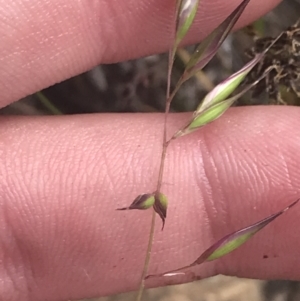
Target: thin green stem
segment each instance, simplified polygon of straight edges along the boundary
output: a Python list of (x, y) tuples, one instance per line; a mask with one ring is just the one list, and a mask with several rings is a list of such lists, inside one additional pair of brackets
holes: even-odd
[(156, 193), (159, 193), (161, 188), (163, 176), (164, 170), (165, 160), (167, 152), (167, 149), (171, 140), (167, 141), (167, 137), (164, 137), (163, 148), (161, 158), (161, 162), (159, 172), (157, 187)]
[(136, 301), (141, 301), (143, 293), (145, 286), (145, 279), (147, 275), (149, 267), (153, 242), (155, 226), (155, 223), (156, 213), (153, 209), (149, 237), (147, 251), (144, 264), (141, 281), (137, 296)]
[(166, 104), (166, 112), (170, 113), (169, 112), (170, 106), (173, 99), (180, 88), (181, 86), (184, 82), (185, 81), (183, 77), (181, 77), (177, 83), (174, 89), (170, 95), (168, 96)]
[(41, 92), (36, 92), (36, 95), (40, 101), (44, 106), (45, 107), (54, 115), (63, 115), (63, 113), (51, 103), (51, 101)]
[[(167, 140), (167, 119), (170, 108), (171, 102), (181, 86), (185, 81), (183, 75), (179, 80), (172, 93), (170, 93), (171, 79), (171, 75), (173, 64), (174, 58), (174, 54), (172, 50), (170, 50), (169, 55), (169, 60), (168, 77), (166, 97), (165, 115), (164, 124), (163, 137), (162, 150), (160, 164), (158, 179), (156, 191), (157, 195), (160, 191), (161, 187), (163, 178), (166, 154), (167, 154), (167, 150), (169, 145), (176, 137), (172, 136), (171, 139)], [(145, 278), (148, 272), (149, 267), (154, 236), (155, 222), (156, 214), (154, 210), (153, 211), (149, 237), (143, 271), (141, 280), (136, 301), (141, 301), (142, 296), (145, 286)]]
[[(170, 69), (169, 67), (168, 76), (167, 93), (166, 102), (165, 119), (164, 123), (163, 140), (163, 145), (160, 163), (160, 165), (156, 193), (159, 193), (162, 183), (164, 168), (164, 163), (167, 151), (168, 144), (167, 139), (167, 125), (166, 127), (167, 119), (167, 112), (169, 111), (170, 103), (168, 103), (170, 91), (171, 75)], [(152, 247), (154, 238), (155, 223), (156, 213), (153, 208), (152, 219), (150, 229), (148, 244), (145, 259), (141, 280), (137, 296), (136, 301), (141, 301), (143, 292), (145, 287), (145, 278), (147, 275), (149, 267), (151, 256)], [(170, 51), (170, 57), (172, 54)], [(169, 62), (170, 64), (170, 59)]]
[[(170, 93), (171, 87), (171, 78), (175, 55), (176, 47), (170, 48), (169, 53), (168, 69), (167, 78), (166, 101), (164, 119), (163, 139), (161, 156), (159, 172), (157, 186), (155, 194), (159, 194), (162, 184), (164, 170), (165, 160), (167, 152), (167, 148), (172, 140), (173, 139), (167, 140), (167, 121), (168, 115), (170, 108), (171, 103), (175, 95), (183, 82), (181, 77), (172, 93)], [(147, 249), (141, 281), (136, 301), (141, 301), (143, 293), (145, 286), (145, 278), (147, 275), (150, 263), (152, 247), (153, 245), (155, 225), (156, 212), (153, 210), (149, 237)], [(177, 2), (176, 13), (179, 7), (178, 4), (179, 2)]]
[(169, 54), (168, 71), (167, 80), (166, 101), (164, 119), (163, 139), (162, 146), (162, 152), (160, 164), (159, 174), (158, 179), (157, 188), (156, 192), (159, 193), (161, 188), (163, 176), (165, 158), (166, 156), (168, 144), (167, 141), (167, 120), (171, 102), (175, 94), (172, 93), (172, 98), (170, 98), (171, 78), (172, 70), (175, 56), (174, 49), (170, 49)]

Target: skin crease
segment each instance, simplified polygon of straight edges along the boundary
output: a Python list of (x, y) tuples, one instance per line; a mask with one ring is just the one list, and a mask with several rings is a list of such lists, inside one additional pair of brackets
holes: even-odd
[[(52, 117), (0, 117), (0, 300), (64, 300), (100, 296), (137, 289), (140, 277), (147, 243), (151, 212), (117, 212), (116, 208), (126, 206), (139, 194), (154, 191), (158, 172), (163, 116), (159, 114), (95, 115)], [(167, 159), (163, 190), (168, 195), (170, 202), (165, 230), (160, 232), (161, 223), (157, 223), (150, 273), (161, 272), (188, 264), (195, 260), (205, 248), (226, 234), (257, 221), (281, 209), (300, 196), (299, 156), (300, 138), (298, 132), (300, 121), (298, 108), (279, 107), (230, 109), (222, 118), (193, 134), (178, 140), (170, 147)], [(0, 72), (1, 106), (5, 105), (23, 96), (88, 69), (101, 62), (117, 61), (167, 49), (172, 2), (127, 0), (123, 5), (118, 1), (56, 1), (8, 1), (0, 0), (0, 52), (1, 68)], [(222, 259), (193, 269), (196, 277), (206, 277), (220, 273), (239, 276), (272, 279), (300, 279), (299, 252), (300, 242), (297, 238), (300, 216), (299, 208), (295, 207), (266, 228), (245, 246)], [(200, 30), (204, 32), (210, 29), (237, 5), (239, 1), (203, 1), (198, 20), (189, 40)], [(277, 2), (252, 0), (242, 22), (250, 21), (272, 8)], [(154, 279), (147, 282), (148, 287), (190, 281), (192, 276), (178, 278)], [(190, 117), (185, 114), (170, 115), (170, 134)]]

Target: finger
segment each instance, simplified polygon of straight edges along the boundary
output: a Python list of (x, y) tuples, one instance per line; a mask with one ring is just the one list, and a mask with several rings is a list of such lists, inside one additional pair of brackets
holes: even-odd
[[(163, 116), (154, 114), (128, 114), (124, 115), (105, 115), (33, 118), (1, 118), (0, 195), (0, 300), (62, 300), (113, 294), (136, 289), (141, 276), (150, 227), (151, 211), (116, 211), (115, 208), (127, 206), (138, 194), (155, 191), (158, 172), (161, 147), (160, 139)], [(165, 230), (160, 232), (161, 224), (158, 220), (149, 274), (158, 273), (186, 265), (195, 260), (202, 251), (224, 235), (255, 222), (281, 209), (300, 196), (299, 155), (300, 140), (297, 130), (300, 125), (299, 110), (295, 108), (269, 108), (232, 109), (219, 120), (194, 134), (180, 139), (171, 144), (166, 161), (163, 190), (170, 200)], [(193, 270), (197, 276), (205, 277), (218, 273), (249, 277), (268, 278), (300, 279), (299, 254), (300, 243), (297, 230), (300, 225), (300, 207), (295, 207), (260, 233), (232, 255)], [(170, 132), (186, 122), (187, 114), (172, 116)], [(173, 279), (152, 279), (147, 285), (156, 286), (172, 282), (187, 281), (191, 278)]]
[[(124, 1), (112, 0), (68, 1), (54, 0), (50, 2), (36, 0), (28, 1), (22, 0), (10, 1), (0, 0), (0, 60), (1, 64), (0, 77), (0, 88), (1, 92), (0, 107), (70, 77), (90, 69), (100, 63), (114, 62), (167, 50), (169, 46), (172, 27), (174, 1), (144, 0), (128, 0)], [(197, 21), (186, 42), (193, 42), (198, 41), (207, 34), (220, 22), (239, 4), (241, 0), (202, 0)], [(252, 0), (239, 25), (255, 19), (270, 10), (280, 0)]]

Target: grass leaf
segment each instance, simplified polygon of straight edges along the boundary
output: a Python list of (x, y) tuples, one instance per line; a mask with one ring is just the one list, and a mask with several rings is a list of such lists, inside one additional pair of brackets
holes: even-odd
[(198, 114), (207, 109), (207, 108), (224, 100), (233, 93), (240, 84), (246, 77), (253, 68), (262, 58), (264, 53), (258, 55), (241, 69), (237, 72), (233, 74), (226, 79), (215, 87), (212, 91), (208, 93), (200, 104), (194, 114)]
[(165, 223), (165, 221), (167, 213), (167, 208), (168, 202), (167, 197), (163, 194), (159, 192), (155, 196), (155, 201), (153, 207), (155, 211), (160, 217), (162, 220), (162, 230), (163, 230)]
[(142, 194), (135, 198), (131, 205), (128, 207), (119, 208), (116, 210), (133, 210), (131, 209), (145, 210), (150, 208), (154, 205), (155, 201), (155, 199), (154, 194)]
[(177, 7), (176, 26), (176, 34), (175, 43), (173, 51), (174, 54), (178, 46), (183, 39), (186, 35), (189, 30), (190, 29), (196, 15), (196, 14), (200, 0), (179, 0), (178, 2), (177, 0), (178, 9)]
[(198, 71), (202, 69), (214, 56), (226, 38), (237, 21), (248, 4), (250, 0), (243, 0), (239, 6), (214, 30), (199, 44), (186, 66), (183, 77), (183, 81), (185, 81), (194, 75)]
[(264, 56), (267, 52), (274, 44), (280, 37), (279, 35), (269, 46), (261, 53), (255, 56), (256, 57), (252, 60), (241, 69), (237, 72), (226, 79), (218, 85), (210, 92), (204, 98), (194, 113), (191, 121), (182, 129), (173, 135), (172, 139), (175, 139), (191, 133), (209, 123), (215, 120), (225, 113), (233, 103), (237, 100), (266, 76), (272, 69), (272, 67), (267, 70), (255, 81), (247, 86), (244, 87), (242, 91), (230, 98), (225, 98), (232, 94), (253, 68)]
[[(182, 129), (177, 132), (172, 138), (173, 139), (184, 136), (193, 132), (213, 121), (214, 121), (223, 115), (231, 106), (237, 100), (254, 86), (263, 78), (268, 74), (264, 73), (261, 77), (251, 84), (247, 85), (241, 92), (237, 94), (232, 97), (212, 105), (212, 106), (207, 108), (203, 111), (201, 111), (197, 114), (194, 115), (194, 117), (190, 123)], [(269, 72), (271, 70), (271, 69), (267, 71)]]
[(206, 261), (211, 261), (220, 258), (236, 249), (246, 242), (254, 235), (285, 212), (294, 206), (299, 202), (299, 199), (294, 202), (282, 210), (277, 213), (270, 216), (252, 225), (245, 228), (241, 229), (226, 236), (221, 239), (205, 251), (193, 264), (200, 264)]
[(294, 202), (282, 210), (258, 222), (246, 227), (227, 235), (215, 243), (205, 251), (191, 264), (181, 268), (174, 270), (169, 271), (161, 274), (147, 276), (147, 278), (153, 277), (181, 275), (183, 270), (201, 264), (205, 262), (212, 261), (220, 258), (224, 256), (238, 248), (246, 242), (251, 238), (257, 233), (284, 213), (290, 209), (298, 203), (300, 199), (299, 199)]

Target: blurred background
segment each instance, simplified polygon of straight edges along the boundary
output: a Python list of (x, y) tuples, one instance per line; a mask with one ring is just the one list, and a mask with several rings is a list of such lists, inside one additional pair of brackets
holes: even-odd
[[(52, 115), (106, 112), (159, 112), (164, 110), (167, 67), (167, 54), (161, 54), (109, 65), (100, 65), (89, 71), (20, 100), (0, 110), (0, 114), (11, 115)], [(300, 301), (300, 286), (297, 282), (285, 281), (263, 281), (220, 276), (187, 284), (147, 290), (143, 300), (172, 301), (187, 301), (191, 300), (204, 301), (249, 301), (253, 300), (260, 301)], [(188, 81), (179, 92), (172, 105), (171, 111), (175, 112), (190, 111), (194, 110), (200, 101), (216, 84), (241, 67), (249, 60), (245, 54), (245, 50), (253, 46), (253, 38), (247, 29), (242, 29), (229, 36), (214, 59), (206, 66), (204, 70)], [(291, 25), (300, 17), (300, 0), (284, 0), (275, 10), (253, 24), (255, 31), (261, 36), (270, 36), (274, 37)], [(171, 83), (175, 84), (194, 45), (178, 51), (174, 70)], [(278, 102), (268, 98), (268, 94), (263, 91), (259, 96), (255, 98), (248, 94), (238, 101), (236, 105), (258, 105)], [(134, 300), (133, 292), (116, 296), (112, 296), (93, 300), (93, 301)], [(292, 93), (285, 98), (292, 100), (286, 104), (299, 105), (299, 97)]]

